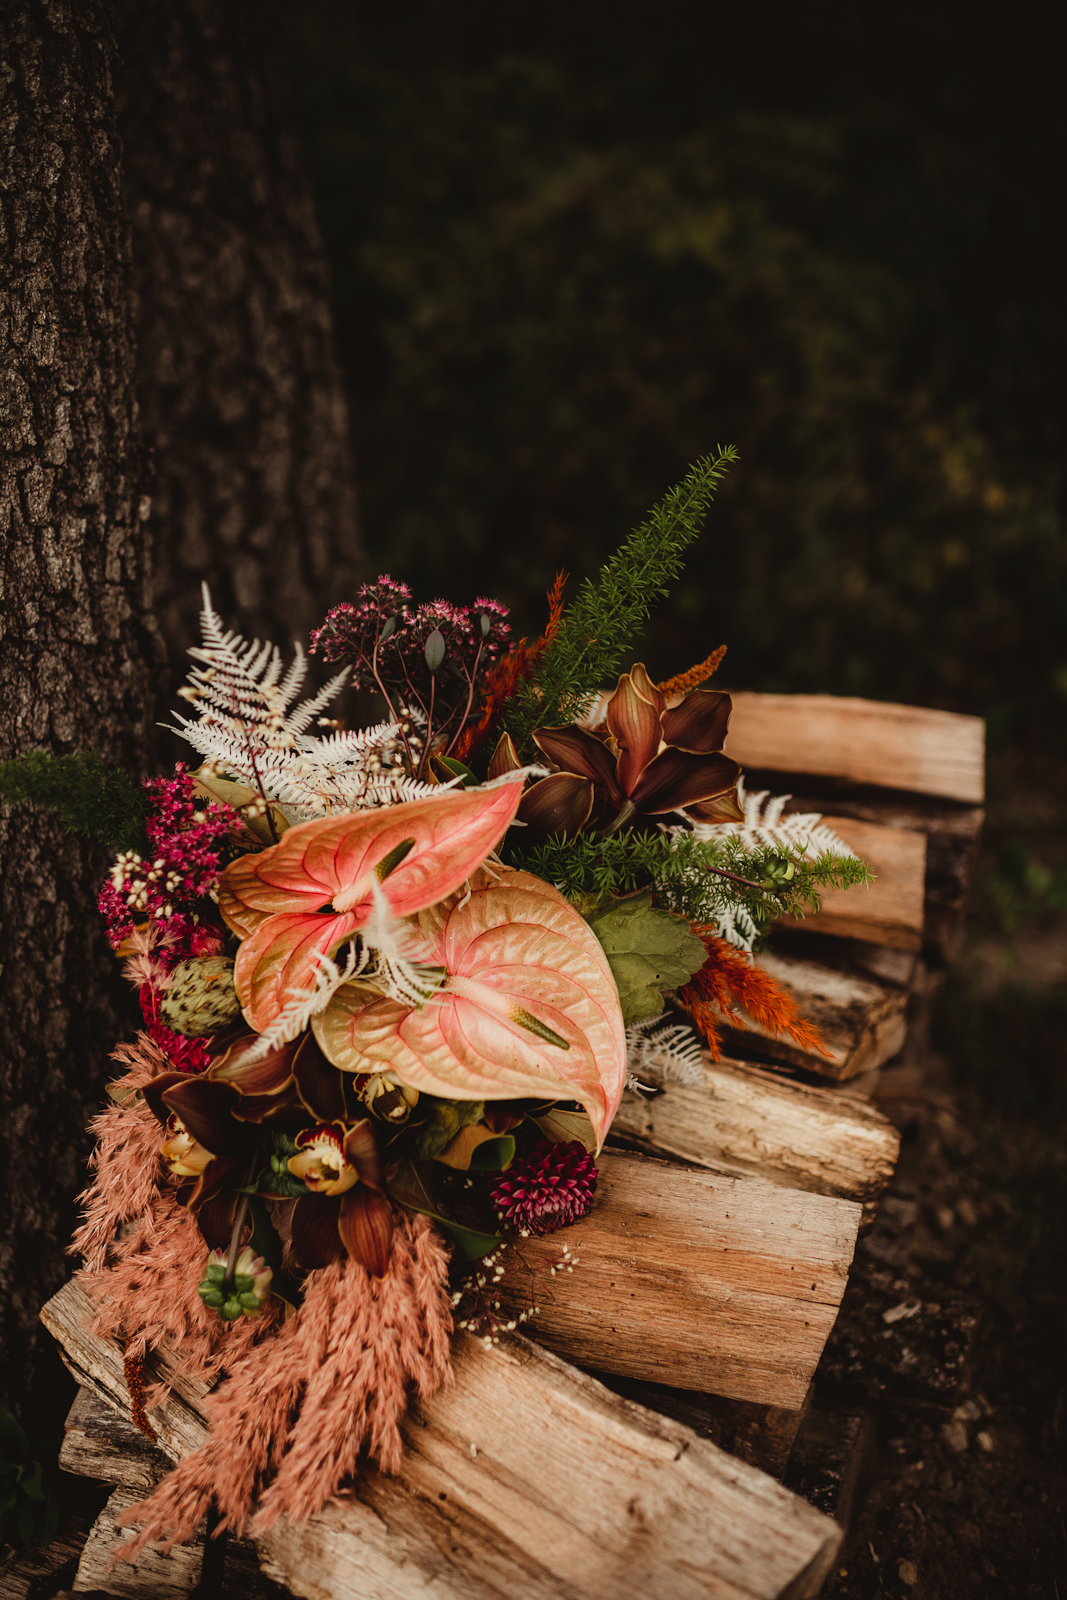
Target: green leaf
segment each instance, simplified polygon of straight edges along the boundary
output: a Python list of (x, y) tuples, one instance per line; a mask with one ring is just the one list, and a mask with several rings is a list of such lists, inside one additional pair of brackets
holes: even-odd
[(502, 1134), (481, 1143), (471, 1155), (469, 1171), (503, 1171), (510, 1167), (515, 1155), (515, 1137), (510, 1134)]
[(501, 1243), (501, 1235), (488, 1234), (466, 1227), (443, 1215), (439, 1212), (421, 1175), (412, 1161), (401, 1161), (388, 1180), (388, 1193), (398, 1204), (427, 1216), (454, 1240), (465, 1257), (470, 1260), (480, 1259)]
[(543, 1135), (554, 1143), (581, 1142), (589, 1153), (595, 1153), (597, 1142), (591, 1121), (583, 1111), (571, 1111), (553, 1108), (532, 1118)]
[(303, 1292), (299, 1284), (283, 1267), (283, 1255), (281, 1241), (271, 1221), (269, 1212), (264, 1202), (256, 1197), (249, 1200), (249, 1213), (252, 1223), (252, 1230), (249, 1243), (255, 1254), (261, 1256), (272, 1272), (271, 1293), (278, 1296), (282, 1301), (296, 1308), (302, 1304)]
[(625, 899), (610, 901), (587, 919), (604, 949), (617, 984), (625, 1026), (659, 1014), (664, 1008), (664, 992), (681, 986), (704, 965), (708, 955), (701, 941), (693, 934), (687, 921), (674, 913), (652, 907), (651, 890)]
[(484, 1114), (484, 1101), (458, 1101), (436, 1100), (430, 1117), (415, 1130), (408, 1152), (413, 1160), (430, 1159), (436, 1156), (450, 1144), (462, 1127), (479, 1122)]
[(457, 777), (461, 779), (464, 787), (476, 786), (479, 781), (474, 772), (461, 761), (453, 757), (436, 755), (430, 756), (430, 764), (435, 776), (446, 782)]
[(13, 1459), (14, 1453), (26, 1456), (29, 1452), (29, 1444), (25, 1433), (14, 1414), (6, 1407), (0, 1406), (0, 1445), (3, 1449), (3, 1454), (6, 1459)]

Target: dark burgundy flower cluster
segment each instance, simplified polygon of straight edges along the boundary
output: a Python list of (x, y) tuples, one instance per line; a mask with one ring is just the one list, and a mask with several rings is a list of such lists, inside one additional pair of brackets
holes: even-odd
[(507, 607), (489, 597), (478, 597), (471, 606), (458, 607), (439, 599), (413, 608), (409, 587), (384, 575), (374, 583), (363, 585), (355, 601), (331, 609), (322, 627), (312, 633), (312, 650), (330, 661), (351, 660), (354, 686), (381, 690), (395, 711), (420, 709), (438, 732), (451, 722), (450, 735), (459, 731), (454, 718), (470, 709), (477, 680), (511, 646)]
[(597, 1170), (592, 1157), (580, 1142), (558, 1143), (540, 1139), (526, 1155), (516, 1159), (511, 1168), (492, 1183), (490, 1190), (491, 1199), (502, 1222), (519, 1233), (545, 1235), (572, 1224), (587, 1213), (592, 1203), (597, 1183)]

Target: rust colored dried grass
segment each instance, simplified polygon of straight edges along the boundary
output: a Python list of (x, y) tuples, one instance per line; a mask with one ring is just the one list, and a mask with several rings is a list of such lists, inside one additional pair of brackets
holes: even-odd
[(713, 1060), (721, 1060), (722, 1042), (720, 1027), (723, 1017), (736, 1018), (739, 1010), (768, 1031), (791, 1038), (803, 1049), (817, 1051), (825, 1056), (830, 1054), (815, 1027), (801, 1016), (794, 1000), (764, 971), (753, 963), (748, 955), (717, 936), (710, 926), (694, 924), (693, 931), (703, 942), (708, 958), (705, 964), (678, 993), (679, 1002), (687, 1009), (706, 1040)]
[(668, 699), (678, 696), (684, 696), (700, 686), (714, 674), (726, 654), (727, 646), (723, 644), (702, 662), (658, 685), (660, 692)]

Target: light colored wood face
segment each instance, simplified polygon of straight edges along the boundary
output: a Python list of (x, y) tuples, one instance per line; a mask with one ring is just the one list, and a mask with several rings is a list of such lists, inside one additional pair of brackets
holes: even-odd
[[(300, 1595), (352, 1600), (495, 1600), (505, 1593), (529, 1600), (617, 1600), (619, 1593), (638, 1593), (652, 1600), (794, 1600), (817, 1594), (837, 1552), (842, 1534), (835, 1524), (763, 1473), (716, 1448), (684, 1426), (617, 1397), (591, 1378), (523, 1339), (506, 1338), (492, 1350), (465, 1334), (455, 1344), (455, 1384), (414, 1409), (405, 1425), (405, 1465), (397, 1478), (362, 1469), (354, 1486), (303, 1528), (279, 1522), (256, 1546), (264, 1570)], [(122, 1353), (118, 1343), (86, 1332), (93, 1310), (85, 1292), (72, 1283), (49, 1303), (43, 1316), (80, 1380), (121, 1407)], [(167, 1453), (174, 1460), (202, 1442), (206, 1429), (200, 1397), (174, 1390), (154, 1416)], [(93, 1529), (94, 1574), (129, 1533), (115, 1529), (115, 1513), (138, 1493), (125, 1487)]]
[[(540, 1310), (533, 1326), (537, 1340), (570, 1360), (595, 1369), (773, 1406), (800, 1407), (838, 1311), (853, 1254), (862, 1208), (853, 1202), (713, 1172), (692, 1170), (615, 1151), (603, 1165), (594, 1210), (560, 1235), (522, 1241), (513, 1248), (533, 1272), (528, 1286), (513, 1264), (502, 1288), (502, 1303), (521, 1309), (531, 1292)], [(580, 1259), (572, 1274), (551, 1279), (548, 1269), (561, 1260), (564, 1246)]]
[(819, 695), (773, 695), (739, 691), (732, 694), (734, 707), (724, 751), (745, 768), (814, 775), (976, 804), (984, 800), (984, 721), (978, 717), (854, 698)]
[(923, 936), (927, 841), (926, 834), (847, 818), (826, 816), (823, 820), (867, 863), (876, 879), (870, 886), (826, 891), (821, 897), (821, 910), (802, 919), (782, 918), (782, 926), (797, 926), (809, 931), (854, 938), (915, 953), (922, 948)]
[(893, 1174), (900, 1136), (887, 1119), (867, 1103), (824, 1089), (804, 1086), (744, 1064), (705, 1061), (703, 1082), (695, 1085), (671, 1084), (651, 1099), (627, 1093), (613, 1124), (613, 1131), (639, 1141), (649, 1154), (668, 1154), (727, 1174), (755, 1176), (776, 1185), (865, 1202), (876, 1199)]

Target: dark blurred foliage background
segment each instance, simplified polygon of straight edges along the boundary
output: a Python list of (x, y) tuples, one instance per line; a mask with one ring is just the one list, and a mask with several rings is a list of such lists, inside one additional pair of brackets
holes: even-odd
[(910, 1), (876, 11), (827, 0), (733, 8), (675, 0), (654, 5), (460, 0), (288, 0), (284, 7), (322, 221), (333, 263), (341, 352), (352, 404), (369, 563), (405, 576), (422, 595), (496, 593), (515, 608), (522, 632), (540, 627), (543, 593), (558, 566), (586, 575), (697, 454), (728, 440), (742, 452), (684, 581), (643, 644), (650, 666), (666, 676), (726, 641), (728, 683), (911, 700), (986, 714), (997, 740), (1061, 723), (1067, 702), (1067, 546), (1063, 534), (1064, 267), (1064, 127), (1056, 34), (1033, 11)]
[[(540, 631), (544, 592), (558, 567), (588, 575), (697, 454), (730, 441), (741, 451), (683, 580), (640, 647), (654, 675), (668, 676), (727, 642), (724, 685), (865, 695), (977, 712), (990, 723), (990, 808), (965, 955), (942, 996), (934, 1040), (964, 1131), (947, 1155), (961, 1199), (938, 1209), (944, 1288), (976, 1294), (983, 1308), (975, 1382), (984, 1387), (997, 1448), (984, 1466), (962, 1457), (923, 1490), (927, 1543), (913, 1545), (897, 1513), (898, 1479), (882, 1465), (888, 1534), (874, 1505), (850, 1542), (842, 1596), (902, 1593), (885, 1547), (918, 1560), (929, 1595), (1059, 1596), (1034, 1569), (1033, 1551), (1067, 1577), (1053, 1478), (1067, 1434), (1063, 1341), (1067, 1328), (1067, 817), (1067, 542), (1064, 524), (1067, 225), (1062, 22), (1034, 6), (906, 0), (878, 8), (831, 0), (751, 3), (470, 0), (284, 0), (282, 6), (334, 281), (341, 356), (352, 408), (368, 567), (407, 578), (421, 597), (497, 594), (515, 609), (520, 633)], [(933, 1448), (916, 1422), (916, 1462)]]

